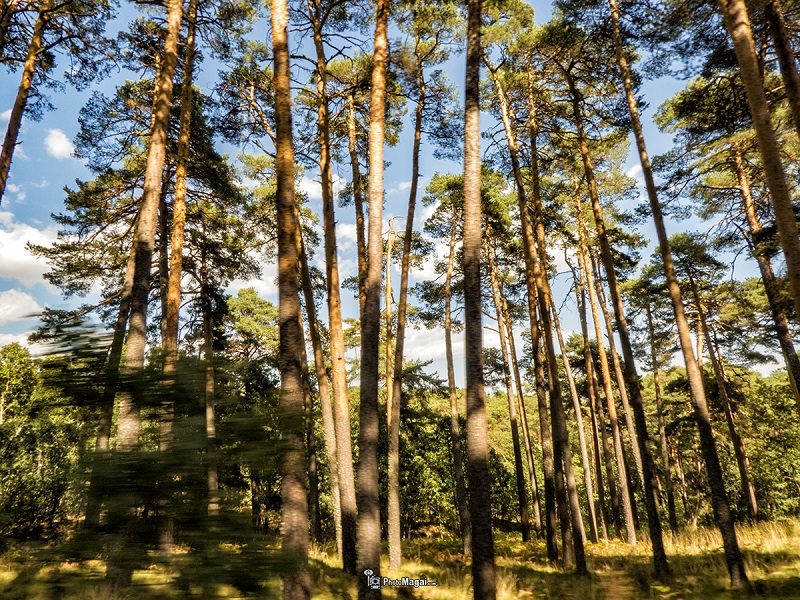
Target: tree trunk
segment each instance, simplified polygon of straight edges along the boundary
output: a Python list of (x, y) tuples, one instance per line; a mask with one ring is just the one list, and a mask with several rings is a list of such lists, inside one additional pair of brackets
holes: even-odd
[(169, 277), (167, 287), (167, 304), (164, 316), (165, 328), (164, 345), (165, 357), (165, 374), (169, 375), (174, 372), (178, 349), (179, 323), (179, 313), (181, 301), (181, 277), (183, 273), (183, 251), (186, 216), (186, 201), (193, 98), (193, 82), (195, 50), (196, 17), (198, 0), (190, 0), (187, 16), (188, 29), (185, 44), (185, 55), (184, 77), (181, 88), (181, 106), (173, 207), (169, 261)]
[[(584, 280), (582, 274), (577, 276), (572, 268), (576, 296), (582, 332), (584, 364), (592, 421), (596, 467), (595, 471), (598, 493), (598, 499), (602, 509), (600, 513), (604, 541), (608, 535), (606, 524), (614, 524), (616, 536), (621, 537), (622, 533), (622, 528), (619, 510), (619, 503), (614, 486), (614, 480), (611, 453), (608, 446), (605, 428), (605, 421), (602, 417), (601, 404), (599, 400), (600, 394), (593, 363), (588, 333)], [(605, 466), (612, 507), (612, 516), (609, 515), (605, 499), (605, 489), (602, 476), (603, 462)], [(601, 446), (603, 453), (601, 459)]]
[(88, 528), (96, 528), (100, 523), (100, 514), (105, 493), (102, 484), (103, 475), (95, 472), (102, 469), (108, 457), (113, 421), (114, 403), (119, 381), (119, 372), (130, 305), (130, 297), (133, 281), (135, 254), (135, 247), (132, 246), (129, 253), (120, 298), (118, 312), (114, 327), (112, 341), (104, 369), (104, 385), (100, 405), (94, 458), (95, 466), (90, 479), (87, 497), (87, 505), (84, 526)]
[(768, 0), (765, 5), (770, 36), (773, 38), (774, 47), (778, 60), (796, 132), (800, 135), (800, 75), (798, 71), (794, 51), (791, 44), (791, 39), (781, 5), (780, 0)]
[(622, 404), (627, 430), (630, 440), (639, 479), (637, 483), (643, 487), (644, 478), (641, 455), (636, 439), (636, 435), (632, 413), (622, 368), (614, 341), (614, 330), (608, 308), (599, 269), (592, 255), (590, 259), (593, 276), (597, 282), (596, 287), (599, 302), (607, 334), (609, 352), (611, 356), (614, 369), (614, 375)]
[(659, 364), (655, 344), (655, 332), (650, 302), (646, 306), (647, 321), (650, 344), (650, 356), (652, 368), (654, 389), (656, 398), (658, 423), (667, 496), (668, 517), (671, 531), (677, 534), (678, 526), (675, 505), (674, 492), (671, 471), (669, 450), (667, 438), (662, 395), (660, 381)]
[[(297, 242), (300, 262), (301, 284), (304, 295), (307, 319), (314, 357), (315, 371), (319, 393), (325, 443), (326, 458), (328, 463), (334, 519), (334, 527), (338, 553), (341, 559), (343, 555), (342, 538), (342, 520), (336, 435), (329, 383), (319, 332), (319, 327), (313, 293), (312, 282), (303, 240), (300, 228), (297, 230)], [(298, 212), (295, 217), (299, 221)]]
[(530, 438), (530, 434), (521, 378), (513, 332), (513, 324), (501, 281), (500, 286), (500, 294), (503, 306), (504, 317), (508, 327), (508, 339), (517, 397), (517, 409), (521, 419), (523, 439), (531, 487), (533, 503), (534, 527), (538, 537), (543, 536), (543, 529), (538, 485)]
[(453, 456), (455, 483), (455, 493), (461, 528), (463, 551), (466, 557), (471, 556), (472, 540), (471, 522), (463, 466), (461, 439), (453, 359), (451, 303), (452, 299), (452, 280), (455, 258), (456, 232), (456, 214), (451, 222), (451, 232), (444, 293), (445, 297), (445, 310), (444, 321), (447, 370), (450, 406), (451, 442)]
[[(378, 492), (378, 468), (377, 453), (379, 437), (378, 396), (378, 363), (380, 340), (380, 309), (383, 199), (384, 161), (386, 72), (388, 49), (387, 29), (390, 4), (388, 0), (377, 0), (370, 110), (369, 154), (369, 214), (367, 275), (365, 283), (366, 294), (362, 322), (359, 450), (358, 483), (357, 551), (358, 575), (370, 569), (375, 577), (380, 577), (380, 508)], [(381, 598), (381, 590), (367, 587), (367, 577), (359, 577), (359, 600)]]
[[(796, 312), (800, 315), (800, 237), (793, 205), (780, 155), (780, 151), (772, 123), (757, 56), (755, 50), (752, 32), (744, 0), (717, 0), (728, 32), (732, 40), (754, 127), (756, 132), (764, 175), (774, 210), (779, 237), (786, 261), (789, 282)], [(738, 559), (738, 545), (729, 547), (728, 567), (736, 572), (731, 572), (732, 585), (737, 585), (746, 579), (740, 556)], [(728, 534), (732, 545), (736, 534)]]
[[(387, 528), (390, 558), (390, 569), (399, 569), (402, 561), (400, 519), (399, 444), (400, 404), (401, 384), (400, 379), (396, 380), (395, 377), (402, 378), (402, 356), (397, 356), (393, 346), (392, 319), (392, 256), (397, 235), (391, 230), (392, 223), (390, 219), (387, 239), (385, 292), (386, 298), (386, 372), (388, 455), (387, 482), (388, 486), (387, 513)], [(399, 369), (392, 358), (400, 361)]]
[[(542, 332), (548, 367), (548, 390), (553, 418), (554, 438), (558, 437), (562, 448), (563, 471), (565, 476), (573, 536), (574, 556), (576, 572), (580, 575), (588, 574), (584, 546), (586, 537), (572, 464), (572, 456), (561, 393), (559, 374), (553, 340), (550, 312), (552, 297), (548, 276), (548, 257), (539, 177), (537, 140), (538, 128), (535, 119), (535, 106), (532, 93), (531, 70), (528, 74), (529, 90), (530, 121), (532, 194), (535, 223), (535, 243), (527, 231), (532, 228), (528, 222), (527, 206), (520, 205), (521, 223), (525, 244), (534, 243), (531, 249), (534, 273), (538, 292), (539, 314), (542, 320)], [(516, 176), (518, 186), (522, 186), (523, 182), (517, 163)], [(566, 549), (564, 555), (564, 564), (568, 564)], [(558, 458), (554, 453), (554, 459), (558, 470)], [(512, 152), (512, 166), (514, 161)]]
[(203, 341), (205, 380), (205, 408), (207, 487), (208, 494), (207, 515), (212, 518), (219, 515), (218, 481), (218, 473), (216, 443), (215, 373), (213, 347), (213, 325), (212, 321), (213, 309), (211, 300), (206, 251), (204, 247), (201, 253), (200, 278), (200, 299), (203, 316)]
[(496, 599), (496, 581), (491, 511), (489, 457), (483, 363), (481, 283), (481, 239), (482, 235), (480, 123), (480, 75), (482, 0), (468, 0), (467, 44), (466, 57), (464, 130), (464, 208), (463, 231), (463, 263), (464, 279), (467, 433), (469, 500), (472, 523), (472, 560), (473, 594), (475, 599), (492, 600)]
[[(643, 173), (674, 313), (696, 415), (707, 473), (711, 489), (715, 518), (722, 535), (725, 554), (732, 585), (737, 586), (747, 580), (724, 485), (721, 468), (712, 431), (702, 376), (693, 354), (691, 338), (673, 260), (642, 131), (637, 104), (623, 52), (618, 25), (618, 11), (614, 0), (610, 0), (615, 31), (615, 45)], [(734, 43), (737, 59), (748, 68), (742, 68), (742, 76), (755, 126), (758, 132), (765, 172), (779, 222), (788, 218), (791, 223), (779, 225), (780, 234), (789, 265), (796, 305), (800, 308), (800, 241), (797, 234), (797, 228), (761, 82), (743, 0), (719, 0), (725, 21)]]
[(720, 399), (725, 415), (728, 429), (739, 471), (742, 494), (748, 509), (748, 516), (751, 522), (758, 518), (758, 509), (755, 491), (750, 474), (749, 462), (744, 443), (736, 428), (735, 419), (720, 361), (717, 355), (716, 345), (713, 343), (699, 295), (696, 283), (690, 275), (689, 280), (693, 297), (695, 302), (700, 328), (698, 335), (702, 335), (705, 340), (716, 383), (718, 388)]
[(591, 542), (598, 543), (598, 533), (593, 491), (594, 487), (592, 481), (590, 460), (586, 443), (582, 412), (579, 397), (569, 361), (554, 301), (551, 296), (551, 307), (553, 323), (556, 333), (562, 357), (575, 412), (584, 477), (584, 481), (587, 497), (587, 504), (589, 515)]
[(348, 147), (351, 166), (354, 204), (356, 219), (356, 230), (358, 259), (358, 281), (360, 317), (363, 321), (366, 291), (367, 259), (365, 225), (362, 190), (362, 179), (356, 141), (356, 123), (353, 91), (347, 98)]
[(353, 466), (349, 403), (347, 395), (347, 382), (345, 352), (342, 318), (333, 191), (330, 140), (330, 126), (327, 87), (327, 66), (322, 33), (321, 6), (318, 0), (311, 0), (308, 7), (312, 15), (313, 32), (316, 55), (317, 89), (318, 98), (317, 127), (319, 135), (319, 160), (323, 206), (326, 276), (329, 323), (331, 363), (331, 378), (333, 390), (333, 407), (336, 430), (338, 477), (340, 496), (342, 531), (342, 557), (344, 571), (355, 575), (356, 567), (356, 499)]
[[(574, 115), (578, 131), (580, 148), (587, 178), (600, 245), (601, 257), (605, 271), (624, 360), (625, 378), (636, 425), (636, 441), (641, 455), (645, 506), (647, 515), (656, 577), (663, 578), (669, 574), (669, 567), (664, 547), (660, 517), (658, 509), (658, 496), (656, 474), (641, 393), (639, 377), (637, 372), (630, 335), (614, 267), (614, 261), (603, 220), (601, 207), (594, 179), (594, 171), (583, 127), (583, 121), (574, 81), (570, 86)], [(614, 37), (618, 62), (622, 73), (623, 84), (626, 88), (626, 95), (633, 122), (637, 121), (638, 114), (627, 69), (618, 29)], [(610, 0), (612, 7), (612, 25), (618, 22), (613, 15), (617, 15), (615, 0)], [(643, 137), (637, 134), (637, 143), (641, 137), (640, 155), (643, 148)]]
[[(151, 122), (151, 134), (142, 193), (133, 243), (135, 248), (134, 271), (132, 283), (127, 343), (125, 348), (124, 371), (130, 376), (140, 372), (144, 365), (145, 358), (147, 313), (158, 211), (164, 191), (163, 172), (166, 156), (169, 112), (172, 100), (173, 80), (177, 56), (177, 48), (183, 14), (182, 0), (170, 0), (168, 5), (167, 30), (164, 45), (163, 61), (157, 79), (156, 97)], [(117, 451), (131, 452), (138, 446), (140, 425), (140, 402), (132, 393), (125, 393), (120, 396), (117, 426)], [(106, 580), (112, 588), (130, 586), (133, 572), (130, 563), (125, 556), (127, 535), (122, 534), (110, 554), (107, 565)]]
[(282, 546), (285, 567), (283, 597), (287, 600), (310, 599), (310, 578), (308, 570), (308, 511), (306, 489), (306, 458), (304, 450), (302, 370), (303, 334), (300, 324), (300, 308), (298, 284), (299, 262), (297, 242), (299, 223), (296, 217), (297, 203), (294, 186), (294, 157), (292, 127), (289, 52), (287, 29), (288, 23), (288, 8), (285, 0), (273, 0), (271, 8), (272, 43), (274, 56), (275, 119), (276, 123), (276, 156), (275, 167), (277, 186), (279, 310), (281, 390), (280, 400), (282, 440), (283, 445), (281, 490), (282, 524)]
[[(169, 112), (172, 103), (173, 81), (177, 59), (177, 50), (183, 12), (182, 0), (170, 0), (163, 59), (158, 77), (145, 176), (137, 224), (134, 234), (136, 253), (128, 333), (125, 355), (125, 370), (132, 374), (144, 366), (148, 298), (150, 289), (151, 267), (157, 222), (156, 217), (163, 184), (163, 169), (166, 157)], [(119, 449), (125, 451), (133, 449), (138, 443), (139, 435), (139, 403), (127, 393), (120, 400), (118, 423), (117, 444)]]
[(13, 107), (10, 114), (6, 133), (0, 154), (0, 204), (2, 202), (8, 179), (13, 154), (17, 141), (23, 117), (42, 47), (43, 36), (48, 23), (53, 5), (53, 0), (44, 0), (38, 13), (24, 63), (22, 75)]
[(407, 305), (408, 283), (412, 238), (419, 178), (419, 161), (424, 110), (426, 102), (426, 86), (421, 58), (417, 55), (417, 86), (419, 95), (414, 119), (414, 139), (412, 151), (412, 170), (404, 236), (398, 309), (393, 383), (392, 424), (389, 429), (389, 519), (388, 528), (389, 538), (390, 568), (399, 569), (401, 562), (399, 484), (399, 424), (403, 361)]
[(506, 389), (512, 437), (518, 500), (520, 512), (522, 541), (527, 542), (530, 538), (529, 512), (521, 447), (520, 443), (516, 404), (516, 397), (512, 385), (509, 354), (507, 340), (508, 334), (502, 308), (497, 278), (497, 268), (489, 233), (486, 238), (489, 272), (500, 340), (501, 349), (504, 365), (503, 372)]
[[(536, 299), (542, 324), (541, 331), (548, 373), (547, 381), (553, 431), (553, 451), (556, 505), (561, 523), (563, 550), (563, 564), (567, 567), (575, 566), (579, 574), (586, 573), (586, 568), (583, 541), (585, 535), (571, 461), (571, 452), (566, 425), (550, 324), (550, 290), (546, 272), (547, 255), (544, 249), (544, 231), (537, 218), (536, 239), (528, 215), (529, 209), (520, 167), (518, 145), (511, 121), (511, 108), (505, 91), (494, 70), (484, 54), (484, 59), (495, 87), (509, 150), (517, 191), (526, 265), (526, 270), (531, 272), (536, 291)], [(538, 167), (535, 163), (535, 145), (532, 152), (532, 173), (534, 177), (534, 210), (540, 215), (540, 199), (538, 195)]]
[(757, 216), (749, 182), (744, 169), (743, 159), (741, 149), (738, 143), (733, 143), (732, 148), (732, 156), (740, 192), (742, 196), (746, 217), (750, 231), (749, 242), (751, 246), (751, 250), (758, 264), (774, 324), (776, 334), (786, 365), (788, 375), (799, 414), (800, 412), (800, 360), (795, 349), (789, 327), (784, 305), (778, 298), (777, 283), (771, 262), (766, 253), (763, 242), (756, 242), (762, 231), (762, 226)]
[(580, 200), (576, 197), (576, 212), (579, 243), (578, 255), (582, 279), (587, 288), (596, 337), (601, 371), (601, 377), (606, 398), (606, 406), (611, 427), (614, 450), (617, 466), (617, 476), (625, 522), (628, 543), (635, 546), (637, 542), (633, 513), (627, 482), (628, 480), (625, 467), (623, 444), (617, 416), (616, 407), (607, 355), (604, 342), (596, 289), (589, 262), (582, 210)]
[[(301, 368), (303, 376), (303, 387), (305, 418), (305, 440), (308, 456), (308, 494), (310, 531), (313, 541), (319, 543), (323, 542), (320, 510), (319, 493), (319, 480), (317, 468), (316, 439), (314, 428), (313, 411), (313, 403), (306, 345), (304, 337), (303, 344), (303, 352), (301, 356)], [(298, 325), (299, 329), (303, 331), (302, 319)]]

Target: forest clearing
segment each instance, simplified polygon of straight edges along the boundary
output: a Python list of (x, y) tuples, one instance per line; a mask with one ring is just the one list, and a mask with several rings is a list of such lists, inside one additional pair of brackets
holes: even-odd
[(800, 4), (793, 0), (448, 0), (1, 0), (0, 19), (4, 140), (0, 160), (0, 594), (10, 598), (465, 598), (800, 598), (800, 359), (794, 341), (800, 330), (800, 168)]

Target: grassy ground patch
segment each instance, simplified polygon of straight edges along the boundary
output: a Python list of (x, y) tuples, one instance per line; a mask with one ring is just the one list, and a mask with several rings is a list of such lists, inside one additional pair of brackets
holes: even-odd
[[(517, 534), (497, 534), (498, 597), (573, 600), (685, 599), (734, 600), (742, 598), (786, 599), (800, 597), (800, 522), (792, 521), (739, 528), (739, 537), (752, 585), (750, 589), (730, 590), (720, 540), (716, 530), (690, 530), (665, 539), (674, 576), (668, 581), (653, 581), (649, 546), (646, 541), (634, 548), (615, 540), (586, 546), (591, 574), (583, 579), (547, 563), (543, 541), (522, 542)], [(79, 553), (80, 538), (48, 544), (16, 544), (0, 557), (0, 597), (13, 599), (134, 600), (149, 598), (275, 598), (280, 596), (280, 560), (275, 538), (255, 536), (246, 540), (204, 546), (201, 552), (184, 548), (168, 555), (150, 553), (148, 567), (136, 569), (130, 589), (111, 591), (104, 584), (105, 565), (101, 557), (88, 557)], [(427, 579), (437, 586), (384, 588), (384, 598), (471, 599), (470, 567), (460, 552), (460, 541), (448, 538), (406, 540), (404, 544), (404, 565), (398, 572), (388, 571), (388, 563), (382, 565), (382, 575), (394, 578)], [(314, 598), (356, 599), (356, 579), (344, 575), (331, 545), (313, 547), (310, 563)]]

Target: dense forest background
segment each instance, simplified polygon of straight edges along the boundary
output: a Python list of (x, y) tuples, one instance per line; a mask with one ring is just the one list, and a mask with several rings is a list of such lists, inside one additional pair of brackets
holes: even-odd
[[(38, 329), (24, 342), (0, 346), (0, 589), (10, 597), (352, 597), (518, 597), (663, 597), (750, 593), (789, 598), (800, 583), (800, 359), (794, 344), (800, 311), (800, 244), (795, 203), (800, 117), (796, 6), (777, 1), (555, 2), (545, 23), (522, 1), (404, 2), (170, 0), (121, 4), (94, 0), (4, 1), (0, 11), (0, 56), (5, 90), (13, 90), (0, 159), (0, 223), (10, 228), (25, 212), (23, 188), (37, 186), (23, 165), (26, 124), (84, 97), (73, 142), (50, 131), (50, 156), (72, 150), (84, 174), (57, 194), (56, 239), (28, 238), (26, 251), (47, 264), (46, 281), (64, 296), (38, 313)], [(649, 115), (673, 146), (650, 157), (642, 115), (655, 80), (676, 90)], [(426, 588), (372, 587), (366, 574), (436, 581)], [(28, 293), (7, 289), (0, 324), (19, 316)]]

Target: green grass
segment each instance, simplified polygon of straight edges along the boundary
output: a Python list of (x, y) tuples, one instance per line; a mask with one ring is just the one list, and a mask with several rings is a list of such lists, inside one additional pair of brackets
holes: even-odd
[[(737, 532), (752, 585), (749, 589), (730, 590), (719, 533), (708, 529), (688, 530), (674, 536), (667, 534), (665, 541), (673, 574), (669, 581), (653, 581), (648, 542), (641, 542), (635, 548), (616, 540), (586, 546), (590, 575), (583, 579), (546, 562), (544, 542), (536, 540), (523, 544), (517, 534), (496, 534), (498, 593), (500, 599), (527, 598), (562, 600), (631, 600), (643, 598), (678, 600), (692, 599), (729, 600), (748, 598), (777, 599), (800, 598), (800, 521), (742, 526)], [(280, 598), (279, 561), (275, 539), (255, 536), (247, 540), (204, 547), (202, 559), (183, 548), (170, 555), (148, 554), (149, 566), (136, 570), (130, 589), (113, 592), (104, 585), (105, 563), (98, 557), (79, 556), (80, 537), (54, 544), (17, 544), (0, 556), (0, 599), (131, 600), (150, 598)], [(404, 565), (398, 572), (389, 571), (387, 560), (382, 566), (382, 575), (393, 577), (427, 578), (439, 585), (426, 588), (384, 588), (385, 598), (471, 599), (471, 572), (460, 551), (460, 541), (450, 538), (422, 538), (403, 541)], [(356, 579), (344, 575), (331, 544), (312, 547), (310, 564), (314, 598), (356, 598)]]

